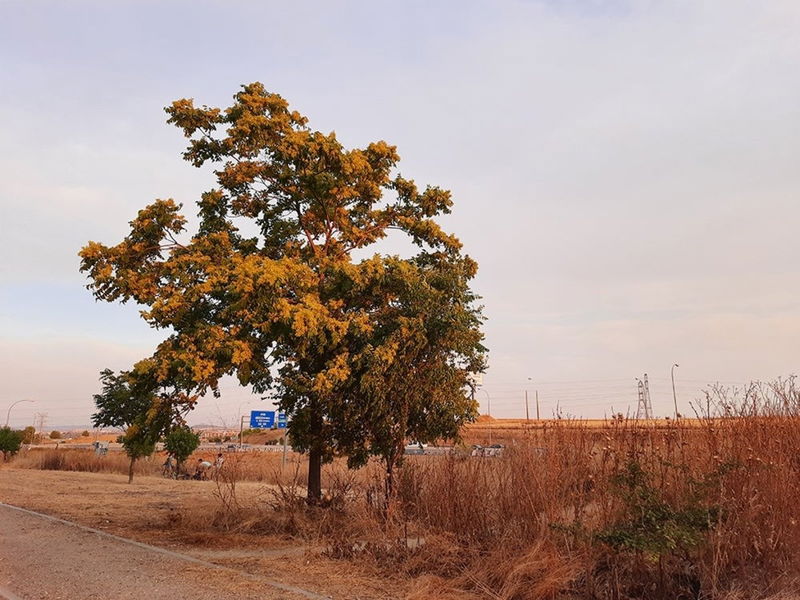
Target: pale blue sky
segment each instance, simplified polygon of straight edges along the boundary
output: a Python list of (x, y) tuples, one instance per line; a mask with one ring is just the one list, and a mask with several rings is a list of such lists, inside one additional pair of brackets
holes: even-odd
[[(101, 368), (123, 368), (151, 352), (160, 337), (137, 318), (136, 307), (95, 304), (78, 269), (77, 250), (90, 239), (118, 242), (136, 211), (156, 197), (174, 197), (192, 210), (194, 201), (213, 179), (179, 159), (186, 140), (164, 122), (163, 106), (180, 96), (223, 107), (240, 84), (257, 80), (283, 95), (320, 130), (334, 130), (348, 146), (383, 138), (399, 147), (403, 175), (452, 189), (456, 205), (447, 223), (482, 267), (474, 287), (485, 297), (490, 368), (484, 382), (497, 416), (521, 416), (523, 391), (538, 388), (545, 413), (558, 403), (567, 413), (594, 416), (635, 403), (635, 377), (650, 373), (656, 412), (670, 411), (669, 366), (676, 361), (680, 401), (685, 407), (705, 382), (771, 378), (796, 372), (800, 312), (797, 238), (800, 140), (800, 4), (794, 1), (468, 2), (57, 2), (0, 0), (0, 233), (3, 241), (0, 260), (0, 410), (20, 397), (37, 400), (14, 407), (12, 424), (29, 424), (35, 411), (47, 412), (50, 424), (86, 424)], [(205, 400), (193, 420), (235, 423), (238, 411), (262, 406), (231, 385), (220, 400)]]

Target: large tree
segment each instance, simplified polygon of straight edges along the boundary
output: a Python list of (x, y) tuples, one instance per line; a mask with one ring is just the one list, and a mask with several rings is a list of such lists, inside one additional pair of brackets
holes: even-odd
[[(290, 109), (285, 100), (256, 83), (244, 86), (228, 109), (196, 107), (191, 99), (178, 100), (166, 109), (170, 120), (191, 140), (183, 157), (198, 167), (213, 164), (219, 185), (198, 200), (198, 230), (187, 240), (185, 219), (173, 200), (158, 200), (139, 212), (126, 239), (112, 247), (91, 241), (80, 253), (95, 297), (108, 301), (134, 301), (148, 308), (141, 313), (152, 326), (172, 330), (147, 363), (150, 375), (188, 393), (217, 392), (221, 376), (232, 373), (257, 392), (278, 391), (281, 407), (289, 414), (292, 443), (309, 453), (309, 498), (320, 498), (320, 465), (338, 453), (348, 454), (356, 464), (373, 452), (386, 457), (386, 430), (391, 429), (391, 446), (410, 431), (421, 439), (455, 431), (460, 423), (474, 416), (474, 404), (466, 400), (466, 372), (484, 369), (478, 311), (467, 284), (475, 272), (475, 262), (462, 255), (459, 240), (443, 231), (434, 218), (451, 210), (450, 193), (437, 187), (420, 188), (395, 172), (399, 158), (394, 147), (380, 141), (361, 149), (345, 149), (334, 135), (309, 129), (306, 118)], [(392, 230), (404, 233), (418, 248), (418, 255), (410, 259), (376, 255), (356, 261)], [(447, 334), (441, 334), (443, 322), (432, 315), (432, 301), (452, 308)], [(404, 382), (417, 381), (417, 395)]]

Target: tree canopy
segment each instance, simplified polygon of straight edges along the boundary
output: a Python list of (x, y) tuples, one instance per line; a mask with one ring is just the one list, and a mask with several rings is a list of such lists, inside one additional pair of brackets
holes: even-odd
[(199, 435), (195, 433), (187, 426), (181, 426), (172, 429), (165, 439), (165, 450), (176, 459), (179, 471), (181, 466), (196, 449), (199, 445), (200, 441)]
[[(142, 316), (151, 326), (171, 331), (152, 356), (133, 369), (152, 386), (170, 384), (175, 399), (217, 390), (220, 378), (229, 373), (258, 392), (275, 391), (289, 417), (293, 445), (310, 452), (309, 496), (320, 496), (319, 465), (336, 454), (348, 455), (352, 465), (362, 464), (371, 453), (389, 458), (407, 435), (423, 439), (457, 435), (459, 425), (475, 416), (475, 404), (466, 398), (467, 372), (484, 370), (480, 309), (469, 287), (478, 265), (461, 251), (460, 242), (441, 228), (435, 218), (451, 210), (450, 192), (431, 185), (423, 189), (395, 172), (399, 158), (394, 147), (381, 140), (356, 149), (345, 149), (334, 134), (318, 132), (280, 96), (256, 83), (244, 86), (227, 109), (196, 107), (192, 100), (180, 99), (167, 108), (168, 121), (181, 129), (190, 142), (183, 157), (197, 167), (213, 165), (219, 186), (203, 194), (198, 202), (199, 225), (189, 239), (179, 203), (160, 199), (139, 211), (126, 238), (112, 247), (92, 241), (81, 250), (81, 269), (90, 277), (89, 287), (98, 299), (143, 304)], [(417, 248), (417, 255), (406, 259), (367, 252), (391, 231), (402, 232)]]
[(148, 361), (142, 361), (131, 371), (124, 371), (118, 374), (109, 369), (102, 370), (100, 379), (103, 391), (93, 396), (97, 410), (91, 418), (95, 427), (111, 427), (120, 428), (125, 431), (122, 440), (123, 448), (130, 459), (129, 484), (133, 478), (133, 467), (136, 460), (152, 454), (159, 439), (170, 431), (176, 425), (183, 425), (183, 416), (194, 404), (197, 398), (177, 392), (169, 386), (158, 382), (147, 369)]
[(21, 446), (23, 438), (22, 432), (14, 430), (7, 426), (3, 427), (0, 427), (0, 451), (3, 455), (3, 459), (6, 460), (18, 452)]

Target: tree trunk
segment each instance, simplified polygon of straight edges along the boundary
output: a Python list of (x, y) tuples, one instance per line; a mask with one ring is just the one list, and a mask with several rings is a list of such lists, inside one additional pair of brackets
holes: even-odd
[(384, 459), (386, 468), (385, 491), (385, 508), (387, 512), (395, 493), (395, 469), (404, 450), (404, 444), (401, 449), (395, 448), (388, 454), (384, 456)]
[(309, 504), (318, 504), (321, 499), (321, 479), (322, 451), (317, 447), (312, 447), (309, 454), (308, 487), (308, 491), (307, 500)]
[(323, 456), (324, 440), (322, 440), (323, 424), (323, 419), (316, 409), (316, 407), (312, 407), (310, 423), (310, 438), (311, 442), (309, 452), (309, 461), (307, 502), (311, 505), (319, 504), (322, 498), (321, 487), (321, 469)]
[(393, 460), (387, 464), (386, 479), (385, 501), (387, 508), (394, 494), (394, 462)]
[(128, 484), (131, 484), (133, 480), (134, 468), (135, 458), (131, 458), (130, 460), (129, 469), (129, 473)]

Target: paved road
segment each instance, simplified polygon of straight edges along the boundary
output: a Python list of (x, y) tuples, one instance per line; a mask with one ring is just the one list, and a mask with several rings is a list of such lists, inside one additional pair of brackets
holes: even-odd
[(93, 599), (138, 600), (177, 600), (185, 597), (200, 600), (224, 600), (229, 598), (260, 600), (323, 600), (323, 596), (188, 556), (176, 553), (0, 503), (0, 597), (9, 600), (87, 600)]

